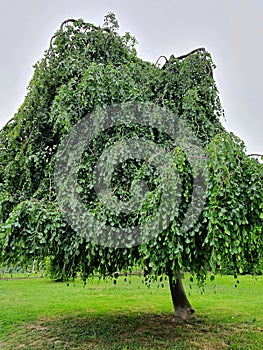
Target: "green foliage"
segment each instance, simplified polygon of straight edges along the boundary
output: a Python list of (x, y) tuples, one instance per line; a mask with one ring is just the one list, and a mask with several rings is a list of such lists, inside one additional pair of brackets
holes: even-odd
[[(247, 275), (251, 274), (256, 275), (262, 275), (263, 273), (263, 259), (260, 259), (257, 265), (256, 266), (254, 262), (250, 262), (247, 257), (247, 260), (242, 260), (241, 267), (242, 275)], [(225, 275), (234, 275), (236, 274), (236, 270), (235, 265), (232, 261), (227, 261), (222, 267), (222, 273)]]
[[(251, 262), (251, 266), (256, 266), (262, 255), (262, 220), (263, 204), (262, 181), (262, 165), (257, 161), (246, 156), (244, 144), (232, 134), (228, 134), (220, 124), (222, 111), (212, 72), (215, 67), (209, 54), (203, 50), (198, 50), (185, 58), (168, 61), (162, 69), (137, 57), (135, 47), (136, 40), (128, 33), (123, 36), (117, 34), (118, 24), (114, 15), (111, 13), (105, 17), (104, 28), (96, 27), (81, 20), (72, 20), (64, 22), (51, 41), (50, 46), (43, 59), (35, 65), (35, 72), (28, 88), (28, 93), (14, 120), (3, 128), (0, 135), (0, 237), (1, 261), (6, 265), (30, 266), (34, 260), (40, 264), (50, 258), (49, 268), (53, 275), (65, 278), (80, 272), (85, 279), (96, 272), (105, 276), (121, 270), (127, 271), (138, 262), (150, 278), (155, 278), (168, 271), (188, 270), (202, 281), (211, 268), (215, 273), (227, 262), (233, 262), (233, 274), (242, 273), (243, 260)], [(72, 229), (63, 217), (57, 202), (54, 185), (54, 166), (56, 153), (63, 138), (76, 123), (96, 108), (129, 101), (150, 102), (170, 110), (189, 125), (209, 157), (207, 166), (209, 174), (206, 204), (197, 224), (182, 235), (180, 228), (192, 195), (191, 168), (183, 151), (175, 146), (167, 136), (153, 129), (140, 126), (129, 127), (121, 125), (95, 139), (90, 150), (85, 150), (78, 174), (78, 182), (83, 200), (98, 215), (100, 210), (91, 185), (90, 171), (110, 138), (114, 140), (137, 135), (162, 145), (176, 153), (176, 167), (182, 179), (183, 185), (182, 203), (175, 218), (169, 228), (147, 243), (127, 249), (107, 248), (93, 244)], [(131, 224), (146, 221), (158, 205), (158, 193), (153, 169), (145, 170), (145, 163), (133, 161), (116, 169), (112, 185), (118, 187), (117, 195), (123, 199), (130, 197), (131, 178), (145, 178), (151, 189), (152, 198), (141, 208), (140, 216), (118, 217), (106, 213), (113, 225), (120, 225), (124, 222)]]

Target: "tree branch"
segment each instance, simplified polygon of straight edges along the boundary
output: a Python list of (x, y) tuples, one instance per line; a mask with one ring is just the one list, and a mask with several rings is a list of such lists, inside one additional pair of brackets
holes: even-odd
[[(60, 27), (59, 31), (64, 31), (64, 29), (65, 25), (78, 22), (78, 20), (74, 19), (68, 19), (64, 21), (63, 21)], [(94, 24), (89, 24), (92, 29), (106, 31), (108, 33), (112, 32), (111, 31), (110, 28), (105, 27), (101, 27), (93, 25)], [(52, 47), (53, 42), (55, 39), (59, 34), (59, 32), (58, 32), (52, 36), (50, 40), (49, 48), (47, 52), (47, 58), (49, 55), (50, 51)]]
[(161, 58), (163, 58), (167, 61), (165, 63), (169, 62), (168, 61), (167, 57), (163, 55), (161, 56), (157, 59), (157, 60), (155, 64), (156, 67), (158, 63)]
[(258, 157), (263, 157), (263, 154), (250, 154), (246, 156), (251, 157), (255, 157), (253, 156)]
[(173, 58), (178, 60), (182, 60), (184, 59), (190, 55), (200, 51), (205, 53), (206, 51), (207, 50), (203, 47), (195, 49), (188, 53), (175, 58), (175, 57)]
[(1, 132), (5, 126), (9, 125), (13, 120), (14, 122), (14, 117), (12, 118), (7, 122), (6, 123), (0, 131)]
[[(204, 47), (200, 47), (200, 48), (195, 49), (188, 53), (180, 56), (176, 57), (172, 54), (168, 60), (167, 59), (165, 56), (160, 56), (157, 61), (156, 63), (156, 65), (161, 57), (165, 57), (166, 59), (166, 61), (163, 66), (162, 69), (168, 64), (175, 63), (179, 60), (180, 61), (191, 55), (195, 53), (200, 52), (206, 53), (207, 52), (205, 48)], [(211, 68), (210, 67), (207, 61), (206, 60), (207, 72), (210, 77), (212, 74)]]
[(5, 125), (7, 125), (11, 123), (14, 119), (14, 117), (10, 119)]

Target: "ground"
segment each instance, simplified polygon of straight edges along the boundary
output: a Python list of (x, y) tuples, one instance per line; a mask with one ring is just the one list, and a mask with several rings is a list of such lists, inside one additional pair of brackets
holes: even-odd
[(234, 277), (219, 277), (213, 282), (208, 282), (203, 295), (194, 284), (190, 287), (188, 275), (184, 282), (190, 300), (196, 311), (196, 315), (192, 320), (180, 325), (175, 325), (172, 321), (172, 305), (167, 282), (163, 289), (157, 283), (148, 288), (143, 285), (140, 278), (133, 275), (126, 283), (121, 277), (115, 287), (112, 281), (100, 281), (96, 279), (89, 281), (85, 287), (81, 281), (71, 282), (68, 287), (65, 283), (58, 283), (45, 279), (34, 278), (26, 279), (0, 280), (0, 348), (4, 350), (19, 349), (35, 350), (39, 349), (120, 349), (124, 350), (133, 349), (210, 349), (246, 349), (253, 350), (260, 349), (263, 342), (263, 316), (260, 312), (263, 308), (263, 277), (259, 276), (256, 281), (250, 276), (242, 276), (236, 289)]

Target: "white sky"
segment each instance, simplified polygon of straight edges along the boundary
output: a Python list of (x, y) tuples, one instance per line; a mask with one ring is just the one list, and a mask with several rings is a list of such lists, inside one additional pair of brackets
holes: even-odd
[(101, 25), (105, 14), (110, 11), (115, 12), (120, 25), (121, 34), (128, 31), (135, 35), (139, 43), (137, 50), (140, 57), (154, 63), (161, 54), (169, 57), (172, 52), (176, 57), (199, 47), (205, 47), (212, 55), (213, 59), (217, 66), (215, 76), (221, 99), (226, 114), (227, 122), (223, 122), (227, 129), (233, 132), (246, 142), (248, 153), (263, 153), (262, 131), (263, 127), (263, 110), (261, 105), (263, 93), (263, 0), (257, 0), (151, 0), (48, 0), (0, 0), (0, 35), (1, 39), (0, 54), (0, 129), (12, 117), (23, 101), (26, 92), (26, 88), (33, 74), (32, 65), (43, 57), (44, 50), (48, 48), (50, 38), (59, 27), (62, 21), (68, 18), (82, 18), (86, 21)]

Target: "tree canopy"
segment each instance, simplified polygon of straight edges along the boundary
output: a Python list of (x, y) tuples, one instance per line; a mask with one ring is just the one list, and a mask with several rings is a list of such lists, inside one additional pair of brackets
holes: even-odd
[[(1, 130), (0, 137), (0, 235), (1, 263), (7, 265), (30, 265), (33, 261), (41, 265), (47, 257), (51, 260), (53, 272), (66, 277), (74, 276), (79, 271), (85, 279), (95, 273), (107, 276), (120, 271), (127, 271), (136, 264), (140, 265), (149, 279), (156, 279), (171, 271), (177, 277), (179, 270), (188, 271), (197, 277), (200, 282), (206, 278), (208, 271), (219, 272), (224, 262), (232, 261), (234, 274), (242, 273), (242, 262), (248, 259), (255, 268), (262, 257), (262, 217), (263, 213), (262, 164), (246, 155), (244, 143), (233, 134), (226, 131), (220, 122), (223, 112), (213, 74), (215, 67), (210, 54), (204, 49), (198, 49), (189, 54), (176, 58), (171, 56), (162, 67), (142, 60), (137, 55), (135, 48), (136, 40), (128, 33), (122, 36), (118, 34), (118, 25), (114, 16), (109, 14), (101, 28), (80, 20), (66, 20), (51, 40), (50, 45), (43, 58), (34, 67), (34, 75), (29, 85), (27, 96), (13, 119)], [(147, 182), (150, 194), (157, 193), (157, 199), (146, 201), (137, 215), (113, 215), (99, 206), (91, 181), (91, 171), (104, 148), (123, 138), (142, 137), (164, 147), (175, 154), (175, 166), (182, 180), (182, 199), (174, 218), (167, 228), (147, 242), (139, 245), (127, 247), (108, 247), (94, 243), (74, 230), (64, 217), (57, 200), (54, 177), (56, 155), (62, 142), (73, 126), (97, 108), (128, 102), (149, 103), (172, 112), (178, 119), (186, 122), (207, 156), (206, 167), (207, 171), (206, 200), (197, 222), (182, 233), (180, 229), (193, 195), (192, 171), (185, 151), (171, 141), (166, 133), (140, 125), (119, 125), (101, 133), (84, 152), (78, 172), (78, 182), (81, 197), (86, 206), (98, 216), (103, 209), (109, 223), (116, 227), (147, 221), (158, 205), (160, 198), (154, 168), (140, 159), (126, 160), (113, 172), (112, 187), (116, 188), (116, 195), (123, 200), (129, 199), (132, 179), (142, 177)]]

